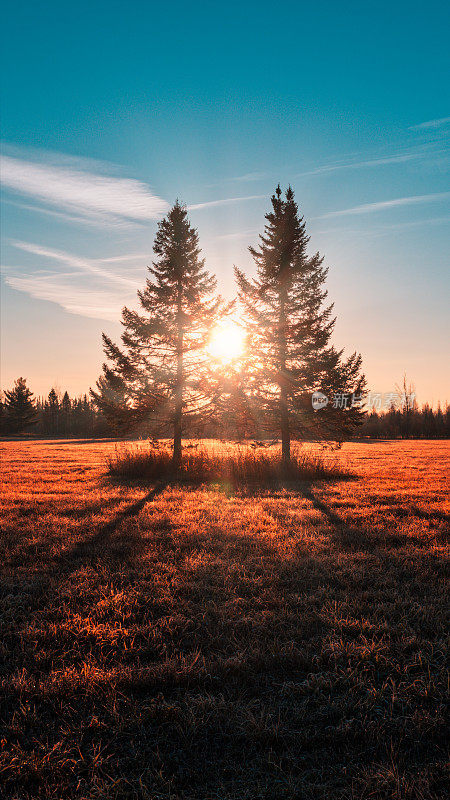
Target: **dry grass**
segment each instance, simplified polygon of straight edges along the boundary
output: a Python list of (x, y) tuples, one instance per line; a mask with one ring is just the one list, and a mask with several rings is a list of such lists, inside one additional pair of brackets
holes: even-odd
[(449, 444), (441, 442), (394, 442), (345, 445), (337, 457), (342, 468), (359, 476), (356, 481), (309, 481), (297, 486), (235, 492), (212, 486), (170, 485), (160, 490), (106, 480), (105, 458), (115, 455), (114, 443), (55, 442), (4, 443), (1, 557), (1, 676), (0, 791), (7, 800), (165, 798), (189, 800), (326, 799), (437, 800), (446, 796), (446, 559), (447, 555)]
[[(282, 468), (280, 446), (255, 448), (249, 444), (236, 444), (205, 440), (200, 442), (189, 441), (184, 444), (182, 462), (176, 477), (184, 482), (196, 485), (207, 484), (228, 485), (235, 488), (251, 485), (263, 486), (282, 481), (299, 481), (350, 477), (336, 458), (327, 451), (293, 445), (290, 464), (288, 470)], [(117, 446), (113, 455), (107, 458), (109, 474), (114, 477), (129, 480), (165, 480), (172, 476), (172, 451), (169, 443), (162, 441), (157, 443), (147, 442)]]

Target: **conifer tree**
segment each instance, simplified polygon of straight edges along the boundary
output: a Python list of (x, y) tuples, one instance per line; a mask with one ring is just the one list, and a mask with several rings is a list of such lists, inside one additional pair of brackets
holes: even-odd
[(37, 421), (36, 416), (36, 410), (32, 392), (26, 385), (26, 379), (19, 377), (16, 381), (13, 389), (5, 392), (5, 400), (4, 404), (5, 408), (6, 426), (10, 433), (20, 433), (32, 425)]
[(63, 426), (64, 436), (67, 437), (69, 433), (70, 429), (70, 422), (72, 407), (71, 401), (69, 396), (67, 390), (66, 390), (62, 398), (60, 409), (61, 409), (62, 420)]
[[(324, 305), (327, 295), (324, 284), (328, 273), (319, 254), (307, 255), (308, 238), (303, 218), (299, 214), (292, 189), (288, 187), (284, 199), (279, 185), (272, 197), (272, 211), (266, 215), (265, 233), (261, 235), (259, 248), (249, 248), (257, 268), (256, 278), (248, 280), (240, 269), (235, 268), (239, 299), (243, 307), (249, 342), (249, 356), (247, 362), (247, 391), (264, 425), (281, 437), (283, 464), (289, 465), (291, 438), (341, 438), (358, 423), (362, 413), (357, 400), (365, 388), (365, 380), (361, 373), (361, 356), (355, 353), (345, 360), (330, 342), (335, 322), (332, 305)], [(321, 391), (328, 399), (328, 405), (316, 413), (312, 407), (311, 396), (314, 391)]]
[(69, 414), (71, 410), (72, 406), (70, 398), (66, 389), (62, 398), (61, 405), (61, 409), (67, 414)]
[(59, 417), (60, 407), (58, 395), (53, 386), (49, 393), (44, 409), (47, 422), (48, 433), (52, 436), (57, 435), (59, 431)]
[(2, 397), (0, 393), (0, 435), (2, 435), (7, 432), (6, 427), (7, 429), (6, 422), (6, 414), (5, 405)]
[(215, 296), (216, 280), (205, 268), (205, 262), (201, 255), (197, 231), (190, 224), (185, 207), (177, 201), (167, 215), (159, 224), (153, 248), (156, 258), (148, 269), (150, 274), (144, 290), (137, 293), (143, 313), (124, 308), (122, 314), (123, 333), (122, 338), (122, 349), (103, 334), (104, 351), (111, 364), (103, 364), (103, 374), (97, 382), (97, 391), (90, 391), (98, 407), (107, 418), (124, 430), (141, 422), (152, 422), (156, 425), (170, 424), (173, 436), (173, 464), (176, 469), (181, 461), (182, 433), (189, 418), (203, 416), (210, 410), (213, 390), (208, 369), (208, 359), (205, 347), (210, 330), (222, 308), (222, 301)]

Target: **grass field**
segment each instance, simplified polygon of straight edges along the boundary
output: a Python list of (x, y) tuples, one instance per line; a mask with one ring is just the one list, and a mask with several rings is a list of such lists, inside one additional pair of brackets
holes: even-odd
[(446, 553), (449, 502), (445, 484), (450, 470), (450, 445), (443, 442), (383, 442), (346, 444), (336, 457), (355, 478), (239, 492), (226, 485), (201, 487), (121, 485), (106, 478), (106, 459), (114, 450), (114, 442), (4, 442), (1, 556), (1, 676), (0, 791), (7, 800), (82, 798), (174, 798), (213, 800), (386, 798), (415, 800), (446, 797)]

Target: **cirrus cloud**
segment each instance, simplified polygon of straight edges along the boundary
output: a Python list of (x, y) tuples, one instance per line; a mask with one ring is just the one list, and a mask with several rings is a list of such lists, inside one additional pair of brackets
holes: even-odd
[(382, 211), (393, 208), (410, 205), (443, 201), (450, 198), (450, 192), (441, 192), (424, 195), (411, 196), (380, 201), (372, 203), (368, 203), (345, 209), (329, 212), (318, 217), (320, 219), (350, 215), (358, 215)]
[(141, 181), (101, 174), (87, 170), (85, 161), (42, 163), (32, 160), (4, 154), (1, 159), (1, 168), (2, 184), (6, 190), (31, 199), (35, 202), (75, 214), (78, 218), (110, 223), (125, 221), (137, 223), (157, 219), (165, 213), (169, 207), (167, 202), (153, 193), (148, 185)]
[[(35, 257), (39, 265), (33, 260), (32, 267), (4, 265), (5, 283), (14, 290), (25, 293), (34, 298), (57, 304), (69, 313), (92, 318), (118, 321), (123, 304), (131, 304), (135, 301), (137, 289), (142, 285), (142, 281), (131, 275), (138, 268), (141, 273), (144, 256), (139, 253), (133, 253), (98, 259), (82, 257), (69, 252), (43, 246), (33, 243), (13, 240), (8, 243), (19, 250)], [(113, 268), (119, 268), (120, 272), (115, 272)]]
[(450, 118), (448, 115), (447, 117), (439, 118), (428, 120), (418, 124), (410, 126), (409, 130), (420, 130), (438, 128), (446, 126), (450, 123)]

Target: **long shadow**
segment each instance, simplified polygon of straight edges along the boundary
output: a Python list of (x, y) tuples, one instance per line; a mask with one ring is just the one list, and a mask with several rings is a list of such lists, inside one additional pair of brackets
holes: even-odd
[[(145, 547), (145, 540), (137, 530), (127, 530), (122, 539), (113, 536), (123, 523), (139, 513), (147, 503), (152, 502), (166, 487), (166, 482), (160, 482), (141, 498), (113, 516), (107, 523), (98, 528), (94, 534), (77, 542), (70, 548), (65, 550), (55, 559), (50, 558), (36, 580), (15, 582), (13, 586), (8, 582), (0, 581), (1, 594), (24, 594), (26, 601), (23, 605), (25, 613), (20, 615), (14, 628), (10, 627), (5, 632), (3, 640), (7, 662), (8, 655), (15, 652), (19, 655), (26, 640), (26, 629), (45, 607), (51, 607), (53, 599), (58, 593), (62, 580), (81, 568), (107, 562), (109, 567), (119, 563), (122, 570), (124, 566), (130, 567)], [(0, 663), (0, 671), (4, 676), (8, 671), (7, 666)], [(27, 648), (29, 657), (32, 652)], [(13, 662), (11, 670), (15, 668)]]
[(317, 495), (313, 493), (311, 485), (303, 489), (303, 495), (307, 500), (311, 502), (314, 508), (324, 514), (332, 526), (341, 526), (347, 523), (325, 503), (317, 497)]
[(330, 524), (332, 532), (340, 547), (351, 550), (364, 548), (365, 551), (371, 551), (381, 548), (385, 548), (387, 531), (376, 527), (369, 528), (363, 525), (351, 523), (332, 510), (329, 505), (322, 500), (312, 490), (311, 486), (304, 490), (303, 496), (312, 503), (313, 508), (323, 514)]
[(223, 484), (223, 488), (230, 493), (240, 497), (279, 497), (282, 493), (287, 492), (293, 496), (304, 496), (305, 491), (310, 491), (310, 487), (318, 485), (325, 486), (343, 482), (349, 482), (361, 480), (359, 475), (350, 473), (343, 473), (338, 476), (329, 476), (317, 478), (306, 478), (299, 480), (281, 479), (256, 482), (249, 482), (238, 486), (234, 486)]
[(112, 536), (124, 521), (138, 514), (144, 507), (148, 503), (154, 500), (167, 486), (167, 482), (160, 482), (155, 486), (143, 497), (128, 506), (123, 510), (118, 513), (108, 522), (99, 528), (97, 532), (91, 537), (76, 543), (70, 550), (63, 553), (57, 563), (61, 572), (73, 571), (77, 562), (88, 559), (92, 561), (95, 555), (103, 556), (106, 545)]
[(323, 501), (315, 493), (314, 488), (328, 485), (343, 481), (355, 481), (359, 479), (357, 475), (349, 474), (343, 474), (342, 476), (317, 479), (305, 480), (301, 484), (287, 481), (281, 481), (275, 485), (267, 486), (244, 487), (238, 494), (245, 497), (272, 498), (278, 498), (283, 497), (283, 491), (288, 491), (290, 499), (294, 501), (296, 497), (303, 498), (310, 502), (315, 509), (325, 516), (329, 523), (333, 534), (341, 547), (348, 549), (360, 549), (362, 545), (367, 550), (372, 550), (382, 545), (377, 535), (380, 531), (374, 529), (370, 530), (362, 526), (351, 524), (336, 513)]
[[(303, 489), (303, 497), (311, 502), (314, 508), (323, 514), (329, 522), (334, 536), (341, 547), (351, 550), (364, 548), (367, 552), (382, 548), (406, 545), (414, 545), (418, 547), (426, 547), (430, 544), (427, 539), (418, 535), (404, 534), (400, 531), (391, 531), (388, 526), (373, 525), (369, 527), (364, 525), (349, 522), (331, 509), (329, 505), (319, 498), (312, 490), (312, 484)], [(412, 505), (410, 511), (398, 515), (395, 508), (392, 513), (400, 518), (414, 516), (439, 523), (448, 519), (447, 515), (438, 512), (429, 515)]]
[[(351, 524), (336, 513), (323, 501), (315, 493), (314, 488), (335, 483), (342, 480), (349, 481), (359, 479), (355, 475), (345, 475), (340, 478), (332, 478), (317, 480), (305, 481), (300, 485), (286, 482), (270, 487), (257, 487), (243, 491), (241, 496), (278, 499), (283, 498), (283, 491), (288, 490), (290, 499), (295, 503), (296, 497), (309, 501), (315, 510), (319, 511), (329, 522), (333, 536), (338, 540), (339, 546), (348, 549), (360, 549), (363, 545), (367, 551), (380, 546), (380, 542), (376, 534), (380, 532)], [(276, 514), (279, 521), (284, 514)], [(287, 522), (289, 516), (288, 512), (285, 516)]]
[[(44, 587), (56, 574), (67, 573), (75, 569), (74, 563), (84, 558), (94, 559), (94, 555), (101, 547), (103, 556), (112, 536), (126, 519), (138, 514), (146, 504), (152, 501), (163, 491), (167, 484), (165, 481), (160, 481), (140, 499), (132, 503), (112, 517), (108, 522), (98, 527), (93, 535), (87, 536), (74, 544), (72, 548), (62, 550), (60, 554), (52, 558), (49, 552), (51, 545), (50, 540), (38, 553), (36, 543), (32, 542), (28, 548), (21, 544), (16, 556), (11, 554), (17, 537), (13, 524), (4, 527), (3, 532), (5, 542), (8, 535), (8, 542), (4, 546), (10, 549), (9, 558), (12, 568), (23, 566), (30, 559), (35, 562), (37, 556), (46, 563), (35, 582), (37, 587)], [(64, 515), (70, 518), (76, 518), (80, 520), (110, 509), (112, 505), (117, 505), (117, 499), (113, 498), (101, 503), (97, 503), (78, 509), (74, 508), (64, 509)], [(19, 516), (34, 517), (38, 523), (41, 517), (40, 511), (34, 506), (18, 509)], [(13, 591), (20, 588), (17, 581), (21, 578), (15, 578), (7, 588)], [(127, 531), (127, 537), (131, 545), (132, 534)], [(137, 546), (139, 537), (134, 537), (133, 544)]]
[[(321, 655), (324, 641), (339, 623), (320, 615), (313, 595), (325, 582), (328, 586), (328, 597), (346, 605), (351, 597), (346, 582), (352, 568), (350, 563), (340, 576), (335, 569), (333, 553), (324, 558), (301, 542), (290, 567), (281, 542), (238, 528), (219, 526), (213, 507), (186, 531), (182, 525), (174, 538), (167, 536), (170, 566), (181, 572), (181, 579), (170, 586), (171, 599), (180, 604), (179, 620), (170, 603), (166, 611), (155, 592), (155, 610), (152, 605), (152, 586), (146, 581), (135, 615), (170, 615), (163, 652), (143, 648), (105, 688), (99, 680), (88, 694), (84, 688), (67, 688), (68, 696), (57, 700), (60, 715), (54, 729), (42, 712), (47, 699), (36, 698), (36, 721), (22, 744), (25, 753), (47, 737), (46, 748), (57, 747), (68, 719), (74, 730), (65, 734), (64, 746), (75, 742), (84, 764), (89, 757), (91, 742), (98, 744), (99, 730), (87, 726), (84, 719), (97, 717), (108, 731), (111, 726), (107, 700), (112, 686), (119, 699), (113, 713), (118, 732), (111, 730), (111, 781), (130, 777), (131, 792), (137, 785), (132, 765), (135, 761), (159, 769), (164, 763), (165, 775), (179, 785), (207, 796), (224, 791), (224, 764), (244, 764), (243, 769), (254, 769), (253, 791), (265, 763), (276, 763), (269, 776), (275, 787), (281, 769), (289, 770), (300, 751), (314, 770), (315, 779), (323, 781), (323, 766), (336, 742), (336, 763), (361, 765), (380, 753), (391, 719), (377, 729), (380, 706), (360, 707), (366, 666), (358, 664), (357, 649), (345, 673), (350, 692), (335, 716), (342, 680), (343, 661), (327, 662)], [(51, 605), (51, 594), (57, 595), (60, 574), (66, 575), (98, 558), (110, 558), (121, 525), (132, 519), (165, 489), (161, 482), (83, 539), (64, 551), (47, 571), (49, 594), (39, 595), (40, 603)], [(364, 534), (372, 546), (382, 546), (375, 529), (370, 532), (348, 524), (319, 495), (323, 482), (298, 484), (290, 496), (293, 503), (306, 498), (329, 522), (337, 546), (361, 547)], [(24, 665), (28, 672), (38, 674), (55, 669), (51, 660), (44, 666), (34, 659), (34, 634), (21, 640), (17, 631), (17, 652), (22, 657), (24, 642), (31, 662)], [(133, 539), (144, 541), (136, 526), (124, 525), (122, 560), (137, 558)], [(384, 591), (385, 575), (369, 561), (366, 578), (376, 596)], [(371, 738), (358, 738), (358, 726), (343, 733), (340, 727), (341, 717), (373, 725)], [(269, 728), (261, 735), (251, 722), (256, 708), (262, 719), (277, 720), (280, 733), (273, 737)], [(378, 663), (368, 678), (380, 693), (390, 667), (380, 668)], [(24, 701), (21, 686), (12, 694), (6, 714), (10, 720)], [(62, 768), (64, 750), (49, 780), (56, 781)], [(401, 745), (400, 719), (392, 735), (396, 747)], [(229, 767), (227, 782), (241, 780), (239, 771)], [(392, 577), (405, 592), (411, 591), (403, 585), (401, 568)], [(79, 761), (73, 768), (74, 780), (84, 776)], [(331, 679), (332, 693), (314, 688)], [(206, 546), (206, 558), (188, 558)], [(207, 714), (195, 703), (208, 698)], [(231, 699), (224, 724), (224, 698)], [(243, 598), (238, 611), (232, 611), (236, 597)], [(238, 567), (250, 556), (244, 576)], [(158, 663), (168, 658), (168, 668), (159, 670)], [(136, 579), (130, 572), (122, 579), (128, 583)], [(124, 653), (118, 649), (113, 654), (119, 662)], [(34, 607), (28, 617), (41, 614), (39, 608)], [(189, 716), (183, 716), (183, 703), (189, 706)], [(247, 714), (244, 729), (240, 708)], [(277, 650), (268, 644), (276, 637)], [(433, 746), (440, 743), (433, 732)], [(300, 778), (295, 778), (300, 797)], [(288, 514), (281, 524), (289, 526)], [(92, 602), (87, 588), (87, 605)], [(380, 625), (375, 612), (374, 625)], [(397, 624), (394, 611), (391, 624)], [(388, 556), (395, 564), (395, 553)]]
[(407, 518), (411, 516), (417, 517), (422, 520), (440, 523), (441, 522), (450, 522), (450, 515), (443, 511), (438, 510), (426, 511), (415, 505), (408, 508), (394, 506), (391, 512), (392, 513), (400, 518)]

